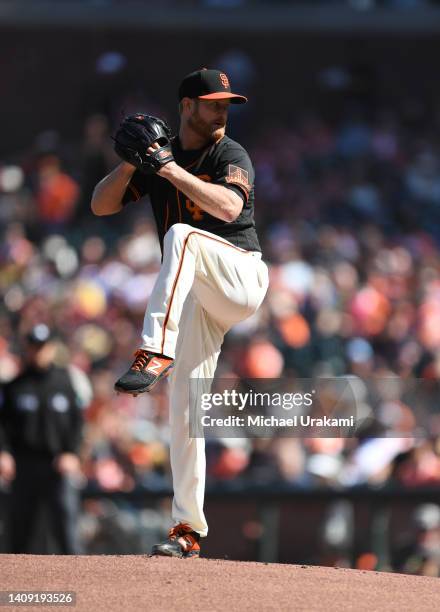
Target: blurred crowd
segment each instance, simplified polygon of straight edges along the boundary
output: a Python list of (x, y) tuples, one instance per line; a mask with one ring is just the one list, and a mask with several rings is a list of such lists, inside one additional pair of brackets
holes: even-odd
[[(409, 487), (440, 483), (440, 422), (434, 410), (440, 366), (440, 117), (434, 118), (424, 131), (404, 121), (396, 112), (382, 110), (367, 119), (359, 112), (348, 112), (335, 124), (312, 112), (297, 117), (295, 123), (268, 122), (247, 146), (256, 169), (256, 219), (264, 255), (270, 269), (270, 292), (257, 314), (228, 333), (218, 368), (218, 376), (239, 379), (352, 375), (364, 380), (394, 378), (424, 382), (424, 399), (433, 412), (427, 424), (418, 422), (413, 408), (400, 391), (379, 391), (375, 401), (381, 433), (367, 432), (359, 438), (326, 438), (216, 439), (207, 444), (208, 487), (260, 484), (308, 487), (394, 484)], [(92, 490), (129, 492), (141, 487), (159, 491), (170, 485), (166, 383), (156, 391), (136, 398), (115, 395), (112, 384), (128, 365), (137, 346), (145, 308), (160, 266), (160, 253), (147, 199), (127, 206), (120, 215), (95, 218), (88, 207), (94, 185), (118, 163), (110, 136), (113, 127), (104, 115), (88, 116), (79, 142), (64, 142), (56, 132), (43, 132), (15, 164), (0, 164), (0, 288), (4, 299), (0, 311), (0, 383), (13, 379), (22, 366), (20, 338), (36, 323), (46, 322), (57, 333), (57, 360), (80, 367), (91, 380), (94, 396), (85, 413), (86, 432), (82, 455), (84, 480)], [(373, 409), (368, 393), (361, 399), (365, 415)]]

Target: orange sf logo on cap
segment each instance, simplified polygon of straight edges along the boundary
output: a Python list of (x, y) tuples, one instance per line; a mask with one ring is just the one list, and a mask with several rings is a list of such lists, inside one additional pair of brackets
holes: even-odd
[(219, 77), (220, 77), (221, 82), (225, 89), (229, 88), (229, 82), (228, 78), (225, 73), (220, 73)]

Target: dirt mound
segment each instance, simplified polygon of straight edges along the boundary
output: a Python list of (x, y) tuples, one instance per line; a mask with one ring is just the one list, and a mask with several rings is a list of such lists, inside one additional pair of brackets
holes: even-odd
[[(76, 557), (19, 555), (0, 555), (0, 591), (75, 591), (77, 598), (76, 611), (111, 611), (180, 610), (184, 609), (218, 611), (227, 609), (235, 611), (281, 610), (338, 612), (342, 610), (371, 611), (385, 610), (389, 611), (414, 610), (420, 612), (437, 609), (440, 598), (440, 583), (439, 579), (332, 568), (243, 562), (208, 559), (183, 560), (140, 556), (80, 556)], [(29, 611), (38, 608), (26, 606)]]

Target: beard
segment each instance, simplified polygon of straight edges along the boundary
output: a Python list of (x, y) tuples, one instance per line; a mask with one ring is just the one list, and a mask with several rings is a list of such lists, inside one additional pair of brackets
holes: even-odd
[(201, 118), (197, 110), (195, 110), (192, 115), (188, 120), (188, 125), (195, 133), (208, 142), (215, 142), (223, 136), (225, 132), (225, 126), (220, 126), (212, 122), (208, 122)]

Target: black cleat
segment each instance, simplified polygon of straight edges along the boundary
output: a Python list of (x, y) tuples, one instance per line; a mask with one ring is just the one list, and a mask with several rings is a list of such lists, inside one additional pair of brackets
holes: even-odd
[(141, 393), (147, 392), (161, 379), (167, 376), (171, 371), (174, 365), (174, 360), (168, 357), (150, 352), (143, 349), (138, 349), (135, 354), (135, 359), (129, 370), (115, 383), (114, 388), (117, 392), (127, 393), (136, 396)]
[(188, 524), (180, 523), (169, 531), (168, 539), (164, 542), (154, 545), (151, 552), (151, 556), (165, 556), (183, 558), (195, 558), (200, 556), (200, 548), (199, 543), (200, 535), (192, 530), (192, 529)]

